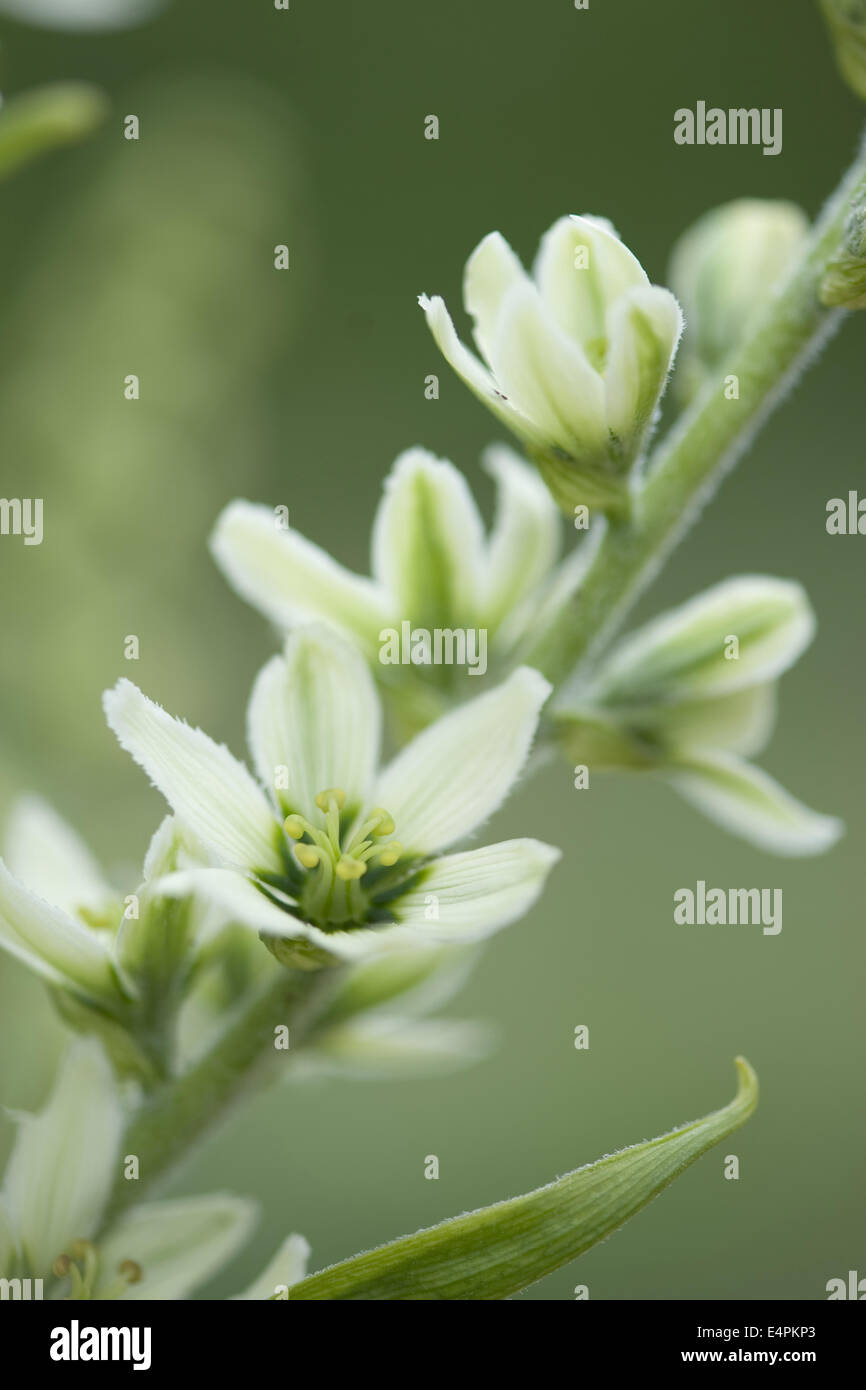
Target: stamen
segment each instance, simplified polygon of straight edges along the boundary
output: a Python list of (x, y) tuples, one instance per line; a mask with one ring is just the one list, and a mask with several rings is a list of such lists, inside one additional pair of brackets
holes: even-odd
[(306, 832), (306, 824), (302, 817), (296, 814), (291, 814), (284, 820), (284, 828), (287, 834), (294, 840), (300, 840)]
[(342, 809), (346, 800), (346, 794), (344, 790), (340, 788), (330, 788), (322, 791), (315, 796), (315, 803), (320, 810), (327, 812), (331, 807), (332, 802), (336, 803), (337, 809)]
[(317, 866), (321, 860), (321, 855), (319, 850), (312, 846), (300, 843), (295, 846), (295, 854), (297, 859), (304, 868), (311, 869)]
[(140, 1265), (134, 1260), (128, 1259), (122, 1262), (119, 1266), (119, 1272), (128, 1284), (134, 1284), (140, 1282), (142, 1278), (142, 1270)]
[(379, 837), (383, 837), (393, 834), (396, 827), (392, 817), (384, 808), (378, 807), (372, 810), (368, 819), (365, 833), (373, 833)]
[(381, 847), (379, 854), (379, 863), (384, 867), (392, 867), (400, 858), (403, 851), (402, 845), (396, 841), (390, 841)]
[(359, 879), (366, 871), (367, 867), (366, 863), (352, 857), (343, 855), (336, 865), (335, 872), (340, 879), (347, 881)]

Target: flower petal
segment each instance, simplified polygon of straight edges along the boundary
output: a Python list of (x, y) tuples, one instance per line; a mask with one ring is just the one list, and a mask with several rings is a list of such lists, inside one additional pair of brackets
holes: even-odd
[(548, 313), (535, 286), (528, 282), (513, 286), (502, 305), (491, 365), (503, 392), (534, 425), (546, 447), (557, 446), (577, 460), (592, 460), (605, 454), (608, 438), (605, 416), (604, 383), (598, 372), (591, 366), (581, 346), (565, 334)]
[(101, 1048), (94, 1041), (75, 1041), (63, 1061), (49, 1102), (37, 1116), (23, 1116), (6, 1172), (4, 1192), (19, 1233), (24, 1254), (36, 1276), (47, 1275), (54, 1260), (75, 1239), (91, 1237), (95, 1233), (107, 1194), (115, 1177), (124, 1116), (109, 1064)]
[(256, 1203), (227, 1194), (210, 1194), (205, 1196), (142, 1204), (133, 1208), (113, 1225), (100, 1246), (101, 1280), (95, 1295), (99, 1299), (101, 1289), (115, 1281), (117, 1268), (123, 1261), (132, 1260), (142, 1269), (142, 1280), (129, 1286), (123, 1300), (176, 1300), (185, 1298), (192, 1289), (206, 1281), (231, 1259), (250, 1235), (257, 1213)]
[(504, 296), (512, 286), (528, 278), (520, 261), (500, 232), (493, 232), (484, 237), (470, 257), (465, 267), (463, 291), (465, 308), (474, 320), (474, 337), (481, 353), (489, 361), (499, 313)]
[(301, 1235), (293, 1234), (285, 1239), (260, 1275), (240, 1294), (233, 1296), (237, 1300), (266, 1300), (274, 1298), (305, 1277), (310, 1250), (309, 1244)]
[(340, 959), (352, 961), (362, 959), (381, 950), (389, 929), (324, 932), (292, 915), (290, 910), (279, 907), (247, 877), (231, 869), (192, 869), (168, 875), (158, 883), (159, 892), (167, 896), (183, 898), (191, 894), (198, 894), (224, 911), (227, 918), (237, 924), (266, 935), (292, 940), (302, 939)]
[(537, 671), (522, 666), (498, 687), (467, 702), (419, 734), (397, 756), (381, 775), (375, 799), (394, 818), (399, 841), (411, 852), (430, 853), (459, 840), (480, 825), (502, 803), (525, 763), (538, 721), (540, 710), (550, 691), (550, 685)]
[(523, 414), (522, 410), (504, 396), (492, 374), (459, 339), (444, 301), (438, 295), (431, 298), (421, 295), (419, 301), (438, 347), (452, 367), (479, 399), (511, 429), (522, 438), (539, 447), (543, 447), (549, 442), (547, 434)]
[(90, 929), (32, 892), (10, 874), (5, 865), (0, 860), (0, 946), (53, 984), (72, 985), (92, 996), (117, 995), (117, 986), (105, 937)]
[(633, 291), (612, 306), (609, 317), (608, 352), (604, 375), (608, 426), (622, 444), (629, 460), (637, 453), (651, 425), (683, 329), (683, 316), (677, 301), (669, 291), (655, 285)]
[(485, 616), (495, 627), (528, 596), (534, 592), (556, 564), (561, 546), (561, 524), (559, 511), (535, 469), (528, 466), (514, 451), (503, 445), (494, 445), (485, 451), (482, 462), (486, 470), (495, 480), (497, 488), (496, 514), (488, 545), (486, 572)]
[(495, 1038), (495, 1031), (484, 1023), (446, 1019), (420, 1020), (381, 1015), (371, 1018), (359, 1018), (326, 1032), (312, 1048), (298, 1055), (298, 1074), (363, 1080), (403, 1079), (444, 1075), (471, 1066), (490, 1054)]
[(377, 512), (373, 534), (373, 571), (380, 583), (393, 595), (399, 616), (417, 627), (471, 626), (475, 621), (479, 604), (480, 570), (484, 546), (484, 532), (476, 504), (462, 474), (447, 460), (441, 460), (425, 450), (416, 447), (401, 454), (385, 482), (384, 496)]
[[(316, 794), (337, 786), (347, 793), (343, 814), (350, 819), (364, 800), (378, 761), (381, 732), (381, 706), (369, 669), (359, 652), (331, 629), (318, 625), (298, 629), (289, 636), (283, 657), (276, 657), (266, 664), (254, 684), (248, 711), (248, 740), (261, 781), (274, 790), (285, 815), (293, 810), (324, 825), (323, 814), (315, 805)], [(288, 781), (288, 787), (277, 787), (279, 781)]]
[(551, 869), (561, 856), (560, 850), (532, 839), (516, 839), (436, 859), (424, 872), (411, 891), (390, 905), (400, 925), (419, 929), (427, 939), (445, 942), (466, 942), (484, 939), (523, 916), (539, 897)]
[(295, 531), (276, 528), (273, 510), (237, 499), (221, 513), (211, 539), (211, 550), (220, 568), (236, 592), (284, 630), (299, 623), (320, 620), (334, 624), (358, 642), (370, 656), (378, 653), (378, 630), (393, 617), (389, 596), (375, 582), (341, 567), (328, 553)]
[(106, 882), (98, 865), (84, 842), (47, 802), (36, 796), (20, 798), (14, 807), (7, 830), (5, 859), (12, 874), (44, 899), (71, 915), (82, 907), (98, 913), (118, 898), (115, 890)]
[[(759, 576), (742, 576), (722, 582), (675, 609), (666, 612), (620, 642), (600, 670), (593, 692), (609, 703), (721, 695), (775, 679), (796, 661), (814, 636), (815, 619), (803, 588), (795, 582)], [(725, 655), (730, 637), (737, 637), (738, 654), (734, 660)]]
[(727, 754), (717, 754), (678, 760), (677, 764), (666, 769), (664, 775), (683, 796), (706, 815), (732, 833), (763, 849), (784, 856), (797, 857), (822, 853), (832, 847), (843, 833), (844, 826), (838, 819), (812, 811), (789, 793), (764, 771)]
[(533, 274), (548, 310), (565, 333), (583, 343), (593, 358), (593, 344), (602, 345), (606, 334), (606, 307), (630, 289), (648, 285), (648, 279), (639, 262), (617, 236), (610, 223), (603, 218), (568, 216), (559, 219), (543, 237), (533, 269)]
[(775, 682), (769, 682), (729, 694), (670, 704), (656, 704), (648, 713), (647, 724), (666, 746), (682, 752), (708, 750), (733, 753), (743, 757), (752, 757), (766, 746), (775, 724), (777, 699)]
[(103, 696), (107, 721), (123, 747), (147, 773), (180, 818), (213, 854), (223, 861), (262, 871), (279, 871), (283, 865), (276, 848), (277, 824), (265, 797), (245, 767), (222, 745), (215, 744), (204, 732), (172, 717), (124, 678)]

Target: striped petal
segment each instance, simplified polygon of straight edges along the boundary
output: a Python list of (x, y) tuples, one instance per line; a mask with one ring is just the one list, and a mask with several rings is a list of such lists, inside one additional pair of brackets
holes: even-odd
[(212, 853), (224, 862), (262, 871), (279, 871), (283, 865), (276, 848), (277, 825), (266, 798), (245, 767), (222, 745), (215, 744), (204, 732), (170, 716), (128, 680), (122, 680), (103, 696), (107, 720), (122, 746), (148, 774), (179, 817)]

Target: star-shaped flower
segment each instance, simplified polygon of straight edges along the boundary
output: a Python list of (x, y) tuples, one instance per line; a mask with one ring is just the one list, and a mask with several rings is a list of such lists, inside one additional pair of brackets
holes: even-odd
[(213, 860), (213, 867), (175, 872), (160, 883), (161, 892), (209, 897), (236, 920), (272, 938), (282, 960), (297, 966), (356, 959), (396, 944), (479, 940), (521, 916), (534, 903), (559, 852), (532, 839), (519, 839), (444, 856), (439, 852), (470, 834), (501, 804), (525, 763), (549, 684), (535, 670), (520, 667), (505, 682), (435, 722), (378, 772), (381, 718), (379, 699), (367, 665), (356, 651), (327, 628), (304, 628), (289, 636), (284, 655), (271, 658), (254, 683), (248, 713), (248, 736), (259, 783), (225, 747), (166, 713), (125, 679), (104, 697), (108, 723)]

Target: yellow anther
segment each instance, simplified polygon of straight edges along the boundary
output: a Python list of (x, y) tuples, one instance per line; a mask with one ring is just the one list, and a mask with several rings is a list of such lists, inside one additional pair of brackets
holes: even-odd
[(396, 841), (392, 841), (382, 847), (378, 856), (379, 862), (383, 867), (389, 867), (395, 864), (401, 856), (402, 852), (402, 845)]
[(62, 1278), (69, 1274), (72, 1262), (68, 1254), (62, 1254), (57, 1257), (52, 1266), (52, 1272), (57, 1278)]
[(121, 1275), (128, 1284), (134, 1284), (140, 1282), (142, 1275), (142, 1270), (140, 1265), (134, 1260), (128, 1259), (122, 1262), (118, 1268)]
[(370, 813), (368, 822), (371, 833), (379, 837), (390, 835), (395, 831), (395, 822), (389, 813), (381, 807), (376, 807)]
[(330, 788), (322, 791), (315, 796), (315, 803), (321, 811), (329, 811), (332, 801), (336, 803), (337, 808), (342, 809), (346, 799), (346, 792), (340, 788)]
[(96, 1254), (95, 1248), (92, 1243), (84, 1239), (77, 1239), (68, 1246), (67, 1253), (72, 1260), (78, 1262)]
[(304, 868), (311, 869), (317, 866), (320, 861), (320, 854), (319, 850), (312, 846), (304, 844), (297, 844), (295, 850), (296, 857), (300, 863)]
[(338, 877), (345, 881), (359, 879), (366, 871), (366, 864), (358, 860), (344, 855), (338, 862), (336, 866), (335, 871)]
[(296, 814), (291, 814), (284, 820), (284, 827), (287, 834), (294, 840), (300, 840), (306, 831), (301, 817)]

